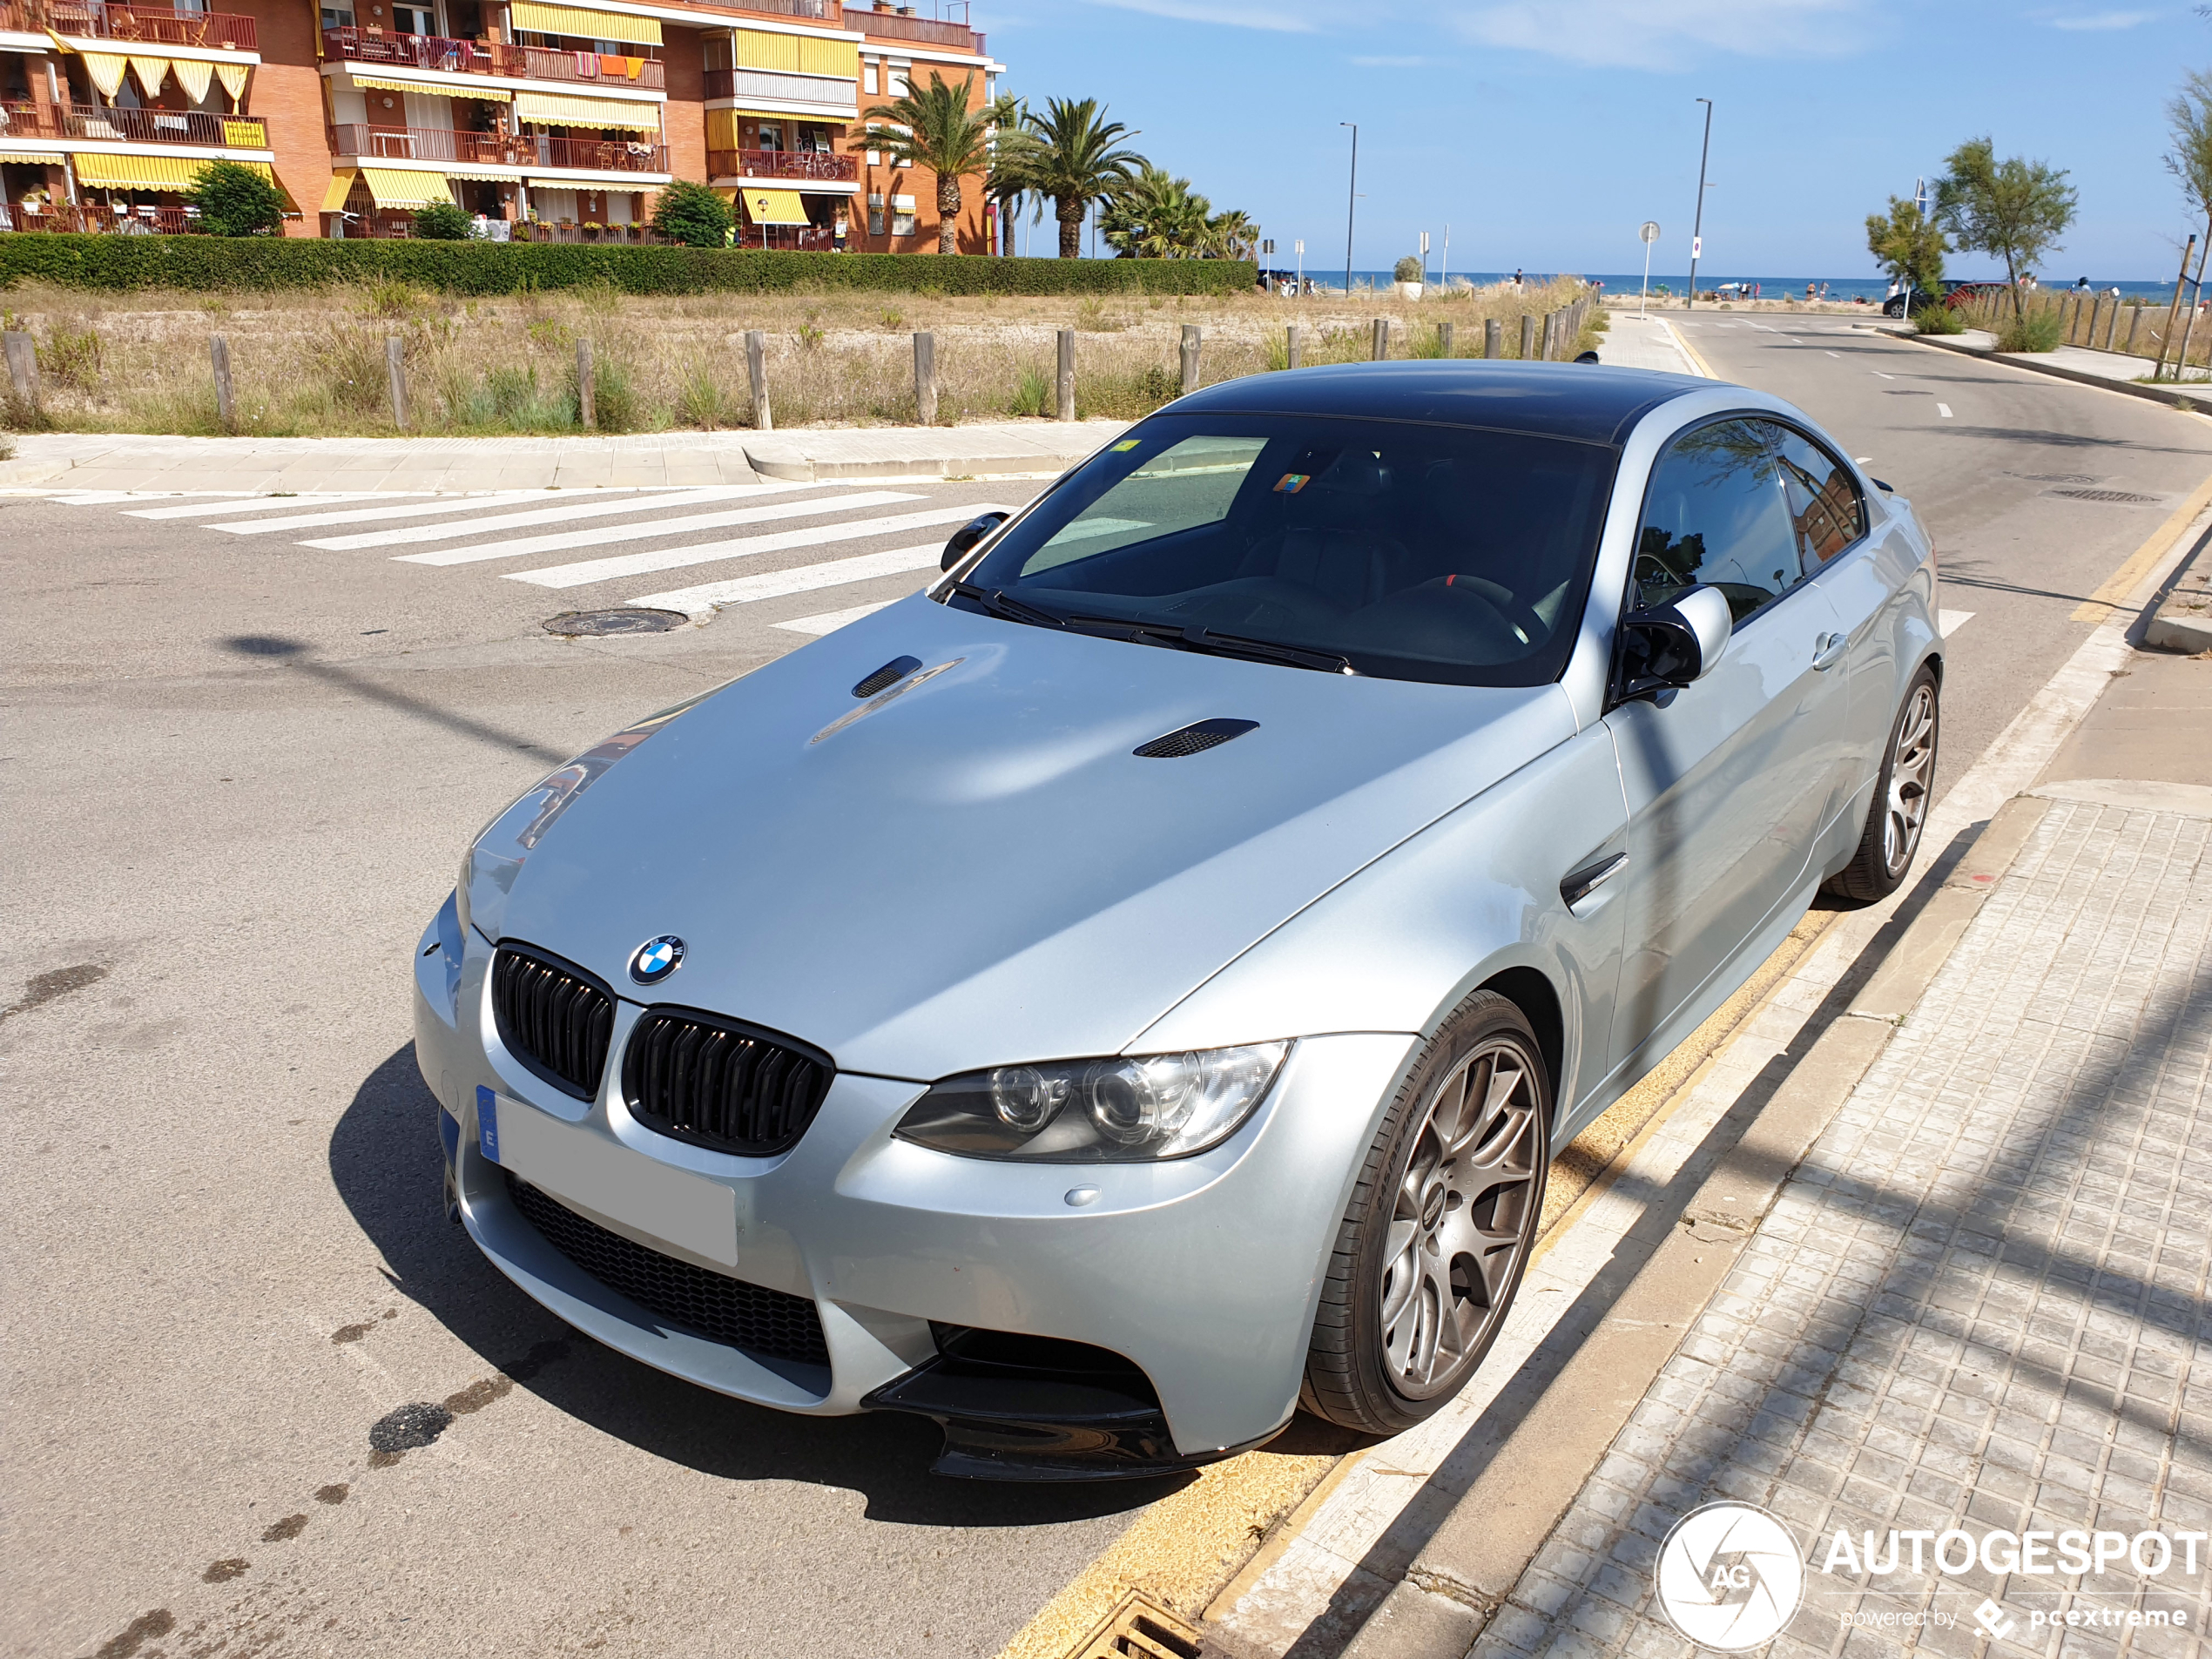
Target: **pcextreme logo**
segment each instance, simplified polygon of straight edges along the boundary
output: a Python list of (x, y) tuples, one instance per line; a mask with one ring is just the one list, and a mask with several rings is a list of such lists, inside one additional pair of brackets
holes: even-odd
[(1707, 1504), (1684, 1515), (1668, 1534), (1659, 1550), (1656, 1591), (1662, 1608), (1681, 1635), (1701, 1646), (1726, 1653), (1764, 1646), (1786, 1627), (1799, 1608), (1804, 1590), (1804, 1556), (1797, 1540), (1780, 1520), (1757, 1506), (1732, 1501)]

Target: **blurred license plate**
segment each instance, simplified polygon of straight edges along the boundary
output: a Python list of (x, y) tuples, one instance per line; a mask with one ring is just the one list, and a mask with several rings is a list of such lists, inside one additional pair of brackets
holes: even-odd
[(731, 1189), (698, 1175), (668, 1165), (594, 1131), (563, 1122), (509, 1096), (496, 1099), (496, 1162), (549, 1194), (718, 1264), (736, 1265), (735, 1194)]

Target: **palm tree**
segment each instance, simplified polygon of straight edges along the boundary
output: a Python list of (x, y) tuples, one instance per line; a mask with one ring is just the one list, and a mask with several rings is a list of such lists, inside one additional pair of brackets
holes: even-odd
[(1120, 258), (1183, 259), (1202, 257), (1207, 249), (1211, 205), (1207, 199), (1192, 192), (1189, 181), (1147, 164), (1136, 177), (1110, 196), (1100, 217), (1101, 233)]
[(892, 103), (877, 105), (865, 112), (870, 124), (861, 137), (866, 146), (886, 152), (895, 166), (924, 166), (936, 174), (941, 254), (954, 253), (958, 216), (962, 206), (961, 177), (984, 172), (990, 164), (990, 137), (994, 107), (969, 109), (970, 82), (966, 78), (949, 85), (933, 70), (927, 89), (909, 89)]
[(1255, 257), (1259, 239), (1259, 226), (1242, 210), (1230, 209), (1211, 216), (1207, 222), (1208, 251), (1212, 256), (1235, 260), (1250, 260)]
[(1138, 136), (1118, 122), (1109, 122), (1096, 99), (1049, 99), (1045, 113), (1026, 112), (1022, 130), (1002, 139), (1000, 167), (1006, 193), (1032, 195), (1053, 201), (1059, 233), (1058, 257), (1064, 259), (1081, 257), (1081, 225), (1090, 205), (1128, 186), (1137, 171), (1149, 165), (1143, 156), (1116, 145), (1119, 139)]

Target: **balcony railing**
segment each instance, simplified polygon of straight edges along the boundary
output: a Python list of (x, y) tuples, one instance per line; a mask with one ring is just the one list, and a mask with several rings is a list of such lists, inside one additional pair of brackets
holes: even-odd
[(740, 248), (834, 252), (833, 232), (826, 226), (761, 226), (746, 224), (738, 226), (735, 246)]
[(52, 204), (36, 208), (22, 205), (0, 205), (0, 217), (10, 220), (12, 229), (24, 232), (146, 234), (180, 234), (198, 229), (198, 216), (195, 211), (181, 207), (111, 208), (94, 205)]
[(329, 130), (333, 154), (362, 160), (393, 159), (498, 165), (528, 168), (652, 173), (668, 172), (667, 147), (639, 141), (566, 138), (528, 133), (513, 135), (438, 129), (372, 126), (363, 124), (342, 124)]
[(840, 0), (732, 0), (738, 8), (746, 10), (826, 22), (833, 26), (840, 25)]
[(0, 28), (34, 32), (51, 28), (60, 35), (166, 45), (248, 51), (258, 51), (257, 23), (253, 17), (230, 13), (176, 10), (166, 5), (124, 5), (100, 3), (98, 0), (49, 0), (44, 4), (24, 3), (24, 0), (7, 0), (0, 5)]
[[(634, 79), (627, 73), (626, 60), (603, 59), (599, 55), (493, 42), (394, 33), (351, 26), (323, 30), (325, 57), (364, 64), (572, 83), (604, 82), (663, 91), (666, 84), (666, 64), (659, 59), (644, 59)], [(610, 72), (607, 63), (621, 61), (624, 66)]]
[(267, 149), (266, 129), (260, 118), (153, 109), (129, 109), (95, 105), (67, 105), (41, 107), (27, 101), (0, 104), (0, 143), (10, 139), (45, 138), (184, 145), (242, 149)]
[(856, 96), (856, 84), (850, 76), (841, 78), (760, 70), (707, 67), (704, 72), (703, 96), (707, 98), (769, 99), (813, 104), (835, 108), (852, 108)]
[(746, 149), (739, 150), (710, 150), (707, 153), (707, 171), (710, 177), (756, 177), (851, 183), (859, 178), (856, 157), (803, 151), (791, 152)]
[(901, 15), (897, 12), (852, 7), (844, 11), (844, 26), (849, 30), (859, 30), (870, 36), (943, 45), (982, 56), (985, 51), (984, 36), (962, 24)]

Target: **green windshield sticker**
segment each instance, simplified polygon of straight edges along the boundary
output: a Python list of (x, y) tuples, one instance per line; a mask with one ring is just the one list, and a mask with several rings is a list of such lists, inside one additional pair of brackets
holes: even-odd
[(1139, 447), (1142, 441), (1134, 439), (1121, 441), (1111, 446), (1113, 452), (1121, 453), (1130, 451)]

